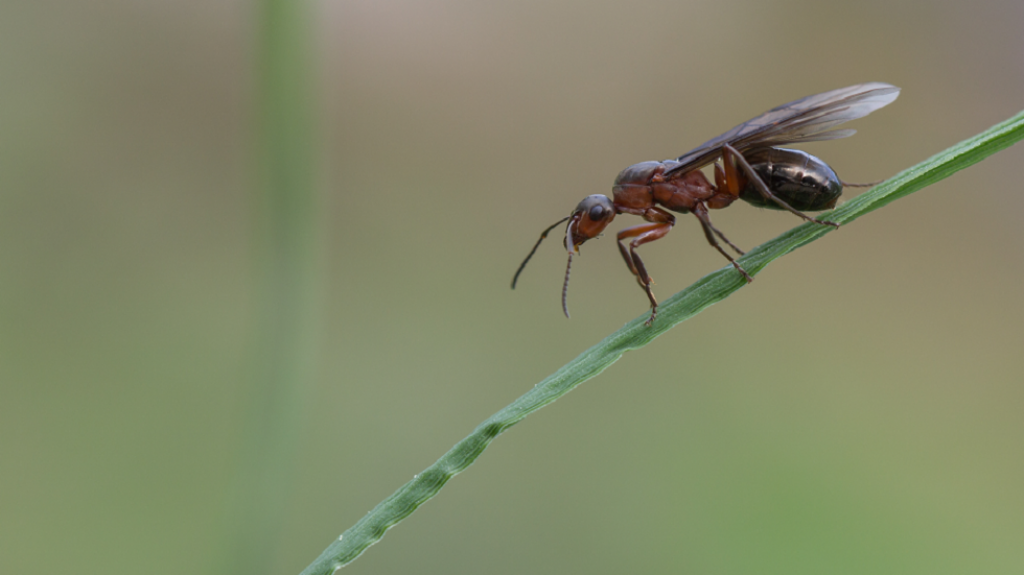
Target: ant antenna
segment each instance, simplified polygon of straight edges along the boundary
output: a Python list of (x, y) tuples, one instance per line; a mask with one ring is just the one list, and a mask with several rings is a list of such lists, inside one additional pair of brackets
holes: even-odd
[[(570, 317), (567, 306), (567, 291), (569, 282), (572, 260), (573, 256), (576, 251), (576, 247), (573, 243), (572, 225), (568, 225), (566, 231), (565, 247), (568, 249), (568, 259), (565, 277), (563, 285), (562, 296), (562, 303), (563, 311), (567, 319)], [(576, 223), (578, 220), (574, 220)]]
[(515, 274), (511, 284), (511, 288), (515, 289), (518, 277), (534, 254), (542, 241), (546, 238), (547, 234), (554, 228), (572, 217), (568, 216), (550, 226), (542, 233), (540, 237), (518, 269)]
[(567, 307), (567, 292), (573, 255), (571, 250), (568, 255), (568, 260), (562, 293), (562, 307), (566, 318), (571, 318)]

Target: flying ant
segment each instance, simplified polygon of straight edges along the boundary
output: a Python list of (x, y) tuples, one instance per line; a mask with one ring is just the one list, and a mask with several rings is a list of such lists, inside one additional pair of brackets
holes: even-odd
[[(512, 281), (513, 290), (522, 270), (550, 231), (568, 219), (564, 242), (569, 256), (562, 293), (563, 312), (569, 317), (566, 299), (572, 260), (582, 243), (599, 235), (618, 213), (641, 216), (647, 223), (622, 229), (617, 235), (619, 250), (627, 266), (649, 298), (652, 313), (646, 323), (649, 327), (656, 317), (658, 304), (651, 287), (651, 279), (636, 249), (644, 244), (664, 237), (675, 225), (675, 217), (669, 211), (697, 216), (709, 243), (721, 253), (749, 283), (753, 279), (719, 243), (718, 238), (740, 255), (745, 254), (712, 225), (707, 211), (728, 207), (738, 198), (762, 208), (788, 211), (810, 222), (838, 228), (838, 223), (814, 219), (802, 212), (827, 210), (835, 206), (844, 186), (871, 186), (843, 183), (825, 162), (805, 152), (777, 147), (789, 144), (843, 138), (855, 134), (853, 129), (832, 129), (837, 125), (862, 117), (894, 101), (901, 89), (885, 83), (866, 83), (806, 97), (777, 107), (740, 125), (673, 160), (640, 162), (621, 171), (614, 182), (612, 199), (600, 194), (585, 197), (570, 214), (546, 229), (517, 271)], [(713, 163), (715, 184), (711, 184), (700, 169)]]

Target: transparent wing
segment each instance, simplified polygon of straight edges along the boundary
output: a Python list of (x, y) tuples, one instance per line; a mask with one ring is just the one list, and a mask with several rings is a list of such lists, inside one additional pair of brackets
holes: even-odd
[(866, 83), (806, 97), (784, 104), (742, 124), (688, 152), (677, 159), (680, 164), (667, 172), (689, 171), (703, 167), (720, 157), (722, 145), (730, 144), (741, 152), (755, 148), (849, 137), (856, 131), (851, 129), (831, 130), (838, 125), (862, 117), (894, 101), (899, 96), (900, 88), (884, 83)]

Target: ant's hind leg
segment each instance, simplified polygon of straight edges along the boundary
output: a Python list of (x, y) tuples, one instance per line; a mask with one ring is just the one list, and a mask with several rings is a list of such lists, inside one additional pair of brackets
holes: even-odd
[(875, 186), (885, 181), (881, 180), (867, 183), (850, 183), (839, 180), (843, 187), (870, 187)]

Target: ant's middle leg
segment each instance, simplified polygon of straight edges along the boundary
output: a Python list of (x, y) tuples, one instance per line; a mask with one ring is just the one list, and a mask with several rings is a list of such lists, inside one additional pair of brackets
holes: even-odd
[[(728, 178), (722, 166), (715, 162), (714, 167), (714, 175), (715, 181), (714, 194), (703, 201), (704, 209), (721, 209), (729, 206), (738, 199), (742, 187), (746, 185), (746, 179), (737, 173), (733, 164)], [(712, 225), (709, 219), (703, 219), (702, 225), (709, 229), (737, 253), (741, 255), (746, 253), (734, 244), (719, 230)]]
[(752, 277), (735, 261), (733, 257), (720, 246), (715, 238), (716, 234), (720, 236), (723, 240), (739, 252), (743, 254), (716, 229), (711, 223), (706, 207), (699, 203), (691, 212), (697, 217), (701, 224), (706, 237), (707, 241), (729, 260), (736, 269), (745, 279), (748, 284), (753, 281)]
[(768, 200), (772, 202), (807, 221), (838, 228), (839, 224), (833, 222), (819, 220), (809, 216), (795, 209), (771, 192), (768, 187), (745, 158), (731, 145), (725, 144), (722, 149), (723, 161), (725, 165), (724, 175), (730, 191), (736, 189), (737, 195), (740, 184), (740, 180), (737, 166), (742, 169), (749, 182), (753, 183), (760, 193)]
[(710, 223), (710, 219), (706, 223), (709, 228), (723, 241), (731, 247), (734, 251), (740, 255), (745, 255), (744, 251), (740, 249), (734, 244), (719, 230)]

